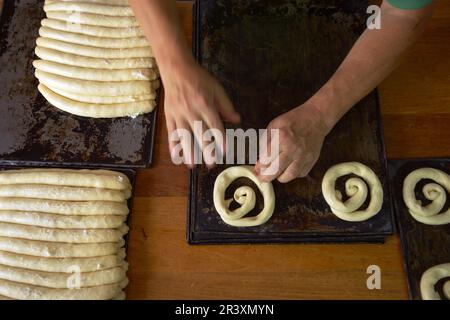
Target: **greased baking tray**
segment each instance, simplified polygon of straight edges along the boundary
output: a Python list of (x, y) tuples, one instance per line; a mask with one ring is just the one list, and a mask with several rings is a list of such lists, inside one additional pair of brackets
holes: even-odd
[[(443, 171), (450, 174), (450, 159), (405, 159), (403, 160), (389, 160), (389, 172), (391, 180), (392, 190), (392, 195), (397, 225), (401, 240), (404, 259), (404, 264), (407, 275), (410, 298), (416, 300), (421, 299), (420, 286), (420, 280), (424, 272), (428, 269), (436, 265), (444, 263), (450, 263), (450, 225), (433, 226), (424, 224), (417, 221), (411, 216), (403, 200), (402, 188), (404, 180), (409, 173), (419, 168), (430, 167)], [(416, 198), (425, 201), (421, 189), (428, 180), (424, 179), (416, 185)], [(450, 198), (447, 193), (447, 203), (444, 208), (445, 211), (450, 205)], [(442, 282), (437, 286), (442, 293)]]
[(50, 105), (37, 90), (38, 81), (34, 76), (33, 60), (37, 58), (34, 54), (35, 42), (37, 37), (41, 19), (46, 15), (42, 9), (44, 0), (6, 0), (4, 4), (0, 22), (0, 164), (67, 164), (80, 167), (98, 167), (109, 166), (129, 168), (142, 168), (151, 166), (156, 122), (156, 111), (135, 118), (97, 119), (79, 117), (62, 111)]
[[(303, 103), (323, 85), (335, 71), (365, 27), (367, 4), (363, 1), (325, 1), (303, 0), (270, 1), (266, 0), (198, 0), (194, 8), (193, 46), (197, 61), (221, 82), (244, 120), (240, 127), (245, 130), (249, 128), (262, 129), (275, 117)], [(392, 208), (390, 198), (386, 159), (378, 97), (375, 90), (357, 104), (337, 125), (327, 137), (319, 160), (308, 177), (287, 184), (273, 183), (276, 199), (275, 211), (271, 219), (262, 226), (247, 228), (237, 228), (226, 225), (215, 211), (213, 200), (213, 187), (216, 176), (228, 166), (220, 165), (210, 171), (204, 166), (195, 168), (190, 175), (190, 200), (188, 216), (187, 239), (191, 244), (214, 243), (330, 242), (380, 242), (388, 235), (393, 234)], [(380, 179), (384, 190), (384, 200), (381, 212), (367, 221), (356, 223), (342, 221), (332, 214), (321, 193), (321, 181), (328, 168), (335, 164), (349, 161), (358, 161), (372, 168)], [(228, 189), (233, 189), (249, 182), (238, 180)], [(263, 199), (257, 199), (260, 208)]]

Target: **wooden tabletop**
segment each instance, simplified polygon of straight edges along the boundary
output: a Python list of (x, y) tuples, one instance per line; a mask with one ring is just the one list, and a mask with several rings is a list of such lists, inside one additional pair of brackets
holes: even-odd
[[(189, 246), (185, 239), (188, 185), (188, 170), (172, 164), (169, 156), (163, 108), (160, 106), (153, 169), (139, 171), (136, 187), (129, 246), (130, 282), (128, 289), (128, 298), (133, 299), (303, 299), (313, 298), (336, 299), (408, 299), (406, 280), (398, 235), (390, 237), (385, 244), (371, 245), (305, 245), (225, 245)], [(397, 70), (380, 86), (381, 103), (388, 158), (394, 158), (450, 156), (449, 142), (450, 104), (450, 2), (445, 0), (439, 0), (434, 17), (426, 32), (405, 57)], [(186, 37), (191, 43), (192, 17), (192, 3), (184, 1), (178, 4)], [(368, 290), (366, 284), (367, 277), (366, 270), (369, 265), (377, 265), (381, 267), (382, 279), (381, 290)]]
[[(135, 193), (129, 249), (129, 270), (130, 284), (127, 291), (129, 299), (341, 299), (404, 299), (408, 298), (406, 281), (398, 236), (391, 236), (384, 245), (249, 245), (189, 246), (185, 239), (188, 185), (188, 169), (172, 165), (169, 157), (163, 105), (159, 110), (153, 169), (139, 171)], [(450, 156), (449, 142), (450, 104), (450, 1), (438, 0), (434, 17), (426, 32), (405, 57), (399, 67), (380, 87), (381, 103), (388, 158), (429, 157)], [(178, 5), (187, 39), (191, 43), (192, 20), (192, 2), (182, 1)], [(382, 273), (382, 290), (368, 290), (366, 284), (368, 265), (379, 265)]]

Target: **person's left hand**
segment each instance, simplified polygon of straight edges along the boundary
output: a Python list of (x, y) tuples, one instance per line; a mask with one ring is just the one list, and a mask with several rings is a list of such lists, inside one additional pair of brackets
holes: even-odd
[[(305, 177), (310, 171), (320, 156), (320, 153), (324, 139), (331, 129), (327, 126), (323, 115), (315, 105), (308, 102), (278, 117), (271, 121), (267, 128), (269, 137), (271, 129), (279, 129), (279, 152), (277, 157), (270, 154), (270, 137), (267, 142), (268, 157), (264, 159), (259, 159), (255, 166), (255, 170), (262, 181), (271, 181), (275, 179), (282, 183), (286, 183), (300, 177)], [(276, 167), (278, 164), (278, 171)]]

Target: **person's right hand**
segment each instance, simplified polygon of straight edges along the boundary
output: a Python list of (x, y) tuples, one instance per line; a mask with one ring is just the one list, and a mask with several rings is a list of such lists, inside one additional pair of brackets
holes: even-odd
[[(183, 139), (179, 142), (172, 141), (175, 129), (185, 129), (194, 135), (194, 121), (202, 121), (202, 126), (203, 132), (208, 129), (216, 129), (220, 130), (225, 138), (224, 127), (221, 119), (237, 124), (240, 120), (240, 116), (235, 110), (231, 102), (223, 88), (216, 80), (203, 69), (195, 63), (185, 64), (178, 68), (165, 73), (163, 78), (165, 94), (165, 111), (166, 121), (169, 137), (169, 143), (172, 159), (178, 152), (175, 147), (180, 142), (183, 151), (183, 156), (184, 162), (192, 169), (194, 162), (194, 150), (193, 142), (189, 146), (189, 141)], [(201, 136), (198, 133), (192, 141), (196, 140), (202, 151), (205, 162), (210, 165), (213, 161), (210, 154), (205, 153), (204, 148), (211, 142), (204, 142)], [(214, 137), (219, 149), (223, 153), (225, 149), (224, 142)]]

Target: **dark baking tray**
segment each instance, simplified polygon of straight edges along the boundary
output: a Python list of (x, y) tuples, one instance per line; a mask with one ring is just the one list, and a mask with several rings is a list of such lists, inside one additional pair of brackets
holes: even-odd
[[(322, 86), (335, 71), (365, 27), (367, 4), (363, 1), (317, 1), (295, 0), (278, 1), (222, 0), (198, 0), (194, 9), (193, 50), (198, 62), (220, 80), (244, 120), (240, 128), (265, 128), (271, 119), (304, 102)], [(190, 174), (190, 200), (188, 216), (187, 237), (189, 243), (250, 243), (273, 242), (377, 242), (393, 232), (386, 159), (377, 91), (374, 91), (357, 104), (340, 122), (326, 139), (320, 159), (308, 177), (285, 184), (274, 183), (276, 198), (275, 213), (269, 222), (262, 226), (249, 228), (234, 228), (223, 223), (214, 209), (212, 192), (215, 178), (227, 166), (220, 166), (210, 171), (203, 166), (195, 168)], [(359, 161), (371, 167), (381, 179), (385, 193), (384, 204), (380, 213), (368, 221), (357, 223), (341, 221), (332, 214), (321, 194), (321, 180), (329, 166), (346, 161)]]
[(76, 167), (63, 165), (55, 166), (49, 164), (37, 167), (32, 165), (10, 165), (0, 164), (0, 171), (9, 170), (27, 169), (36, 168), (54, 168), (77, 169), (87, 169), (94, 170), (96, 169), (111, 170), (123, 173), (129, 178), (132, 189), (132, 193), (131, 197), (127, 201), (129, 212), (126, 222), (130, 229), (130, 231), (124, 236), (125, 244), (125, 249), (128, 250), (128, 242), (129, 236), (131, 229), (132, 209), (133, 201), (134, 190), (136, 178), (136, 171), (132, 169), (123, 168), (103, 167)]
[(46, 15), (42, 9), (44, 0), (9, 0), (4, 2), (0, 23), (0, 110), (2, 115), (0, 119), (0, 163), (10, 164), (31, 163), (35, 164), (46, 163), (57, 165), (61, 163), (79, 166), (108, 166), (138, 168), (148, 167), (151, 165), (156, 123), (156, 111), (135, 118), (97, 119), (79, 117), (62, 111), (50, 105), (37, 89), (38, 82), (34, 75), (33, 60), (37, 58), (34, 54), (35, 43), (41, 19)]
[[(450, 174), (450, 159), (406, 159), (404, 160), (389, 160), (389, 173), (391, 178), (392, 190), (392, 195), (397, 225), (400, 234), (404, 259), (404, 265), (407, 273), (410, 298), (416, 300), (421, 299), (420, 286), (420, 280), (423, 273), (429, 268), (439, 264), (450, 262), (450, 225), (434, 226), (426, 225), (417, 221), (410, 215), (406, 206), (403, 200), (402, 191), (403, 181), (409, 173), (419, 168), (430, 167), (441, 170)], [(420, 197), (420, 192), (416, 192), (418, 199), (424, 199)], [(422, 186), (419, 182), (417, 191), (419, 191)], [(448, 209), (449, 202), (446, 207)]]

